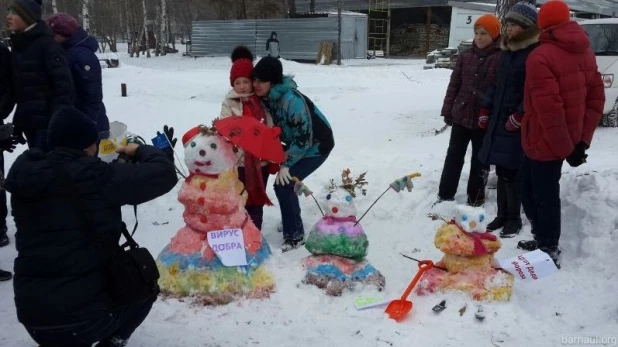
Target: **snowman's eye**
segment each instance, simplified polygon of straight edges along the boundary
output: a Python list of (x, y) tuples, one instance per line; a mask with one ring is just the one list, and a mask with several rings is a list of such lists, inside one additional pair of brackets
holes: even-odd
[(326, 197), (327, 200), (330, 200), (332, 198), (331, 194), (328, 194)]
[(466, 215), (462, 215), (461, 218), (461, 220), (465, 222), (466, 221), (468, 220), (468, 216)]
[(213, 143), (209, 146), (213, 149), (216, 150), (217, 149), (217, 145), (214, 143)]
[(195, 147), (196, 145), (196, 143), (195, 142), (191, 142), (190, 145), (191, 147)]
[(485, 220), (485, 217), (482, 213), (479, 217), (479, 221), (482, 222)]
[(347, 195), (345, 199), (347, 202), (351, 202), (352, 201), (352, 197), (348, 195), (348, 197)]

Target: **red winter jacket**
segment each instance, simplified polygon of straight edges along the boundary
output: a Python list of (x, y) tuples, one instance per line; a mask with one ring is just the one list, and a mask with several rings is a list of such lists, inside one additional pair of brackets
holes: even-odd
[(526, 76), (524, 98), (524, 114), (521, 131), (524, 151), (530, 159), (541, 161), (563, 160), (570, 155), (579, 142), (584, 142), (589, 146), (592, 140), (593, 134), (601, 119), (605, 100), (604, 87), (588, 37), (582, 28), (573, 21), (548, 29), (542, 33), (540, 40), (541, 44), (529, 55), (526, 65)]

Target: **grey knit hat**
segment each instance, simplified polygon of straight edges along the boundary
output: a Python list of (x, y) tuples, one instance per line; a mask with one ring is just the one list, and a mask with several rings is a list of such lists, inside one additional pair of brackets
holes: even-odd
[(508, 12), (505, 17), (505, 21), (517, 24), (523, 27), (523, 28), (527, 28), (537, 24), (537, 16), (538, 12), (536, 6), (536, 0), (529, 0), (527, 1), (521, 1), (513, 6)]

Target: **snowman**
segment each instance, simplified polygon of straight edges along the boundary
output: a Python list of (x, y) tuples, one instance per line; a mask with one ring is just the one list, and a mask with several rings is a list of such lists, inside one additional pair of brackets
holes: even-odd
[(421, 295), (443, 291), (462, 291), (468, 293), (476, 300), (484, 300), (507, 301), (511, 299), (514, 277), (503, 270), (492, 267), (495, 262), (494, 256), (502, 246), (497, 237), (486, 230), (486, 214), (485, 209), (460, 205), (455, 207), (452, 219), (441, 226), (436, 233), (434, 242), (436, 247), (445, 254), (433, 269), (426, 271), (416, 291)]
[[(186, 224), (182, 227), (158, 256), (157, 261), (161, 275), (159, 283), (163, 294), (174, 297), (192, 297), (197, 301), (204, 304), (226, 304), (241, 297), (267, 297), (274, 289), (274, 279), (263, 264), (271, 254), (269, 246), (259, 230), (250, 219), (244, 207), (247, 197), (243, 184), (239, 181), (235, 165), (238, 159), (233, 146), (222, 137), (212, 128), (200, 126), (188, 131), (182, 139), (185, 150), (185, 162), (190, 173), (179, 193), (179, 200), (184, 206), (183, 218)], [(225, 266), (220, 252), (243, 247), (247, 265), (233, 266)], [(227, 232), (235, 231), (237, 236), (241, 234), (242, 243), (236, 242), (226, 249), (211, 245), (214, 235), (222, 235)]]
[(326, 212), (323, 218), (317, 222), (310, 232), (305, 246), (312, 255), (303, 260), (303, 264), (307, 271), (305, 278), (303, 282), (307, 284), (313, 284), (321, 288), (326, 288), (328, 295), (340, 296), (345, 288), (352, 289), (357, 283), (374, 285), (381, 290), (385, 284), (385, 279), (381, 273), (365, 260), (367, 254), (368, 244), (367, 237), (362, 227), (357, 221), (357, 212), (354, 201), (357, 197), (357, 193), (366, 194), (364, 186), (368, 184), (365, 180), (365, 173), (356, 178), (351, 176), (351, 172), (349, 169), (342, 172), (342, 185), (336, 185), (333, 179), (321, 205)]

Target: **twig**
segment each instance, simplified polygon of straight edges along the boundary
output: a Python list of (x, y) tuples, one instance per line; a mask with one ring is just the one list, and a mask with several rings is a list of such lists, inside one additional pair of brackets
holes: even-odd
[(384, 191), (372, 204), (368, 209), (357, 221), (354, 225), (355, 226), (359, 224), (360, 222), (374, 206), (391, 188), (389, 185), (389, 188)]
[(422, 84), (421, 82), (413, 79), (408, 76), (405, 72), (401, 71), (401, 72), (409, 81), (417, 83)]
[(445, 124), (441, 129), (438, 129), (434, 130), (436, 136), (441, 134), (445, 132), (448, 129), (449, 125)]
[[(419, 263), (420, 263), (420, 260), (414, 258), (403, 254), (404, 253), (398, 253), (405, 258), (415, 261)], [(446, 272), (448, 272), (449, 271), (445, 268), (434, 265), (432, 266), (435, 268), (437, 268), (442, 270)]]

